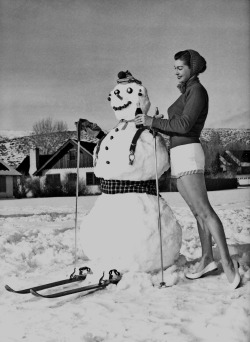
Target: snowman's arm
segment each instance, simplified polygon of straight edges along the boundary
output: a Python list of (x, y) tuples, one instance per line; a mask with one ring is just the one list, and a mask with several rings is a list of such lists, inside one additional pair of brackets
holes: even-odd
[(78, 131), (78, 137), (81, 131), (84, 131), (89, 137), (94, 138), (101, 139), (107, 134), (95, 123), (93, 123), (85, 119), (81, 119), (79, 120)]

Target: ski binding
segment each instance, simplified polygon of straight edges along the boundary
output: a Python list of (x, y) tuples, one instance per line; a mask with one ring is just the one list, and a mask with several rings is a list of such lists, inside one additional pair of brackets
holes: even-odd
[(116, 284), (120, 281), (122, 277), (120, 273), (115, 269), (113, 269), (109, 271), (109, 279), (104, 280), (104, 272), (98, 283), (99, 284), (94, 284), (82, 287), (66, 290), (59, 292), (48, 294), (41, 294), (36, 291), (40, 291), (38, 289), (32, 288), (30, 289), (30, 293), (34, 295), (35, 296), (45, 298), (56, 298), (64, 296), (81, 292), (89, 291), (93, 290), (93, 292), (104, 289), (109, 285), (112, 284)]

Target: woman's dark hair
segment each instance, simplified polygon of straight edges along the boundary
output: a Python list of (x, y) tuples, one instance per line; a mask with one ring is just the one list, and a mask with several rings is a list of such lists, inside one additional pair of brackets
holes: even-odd
[[(183, 50), (185, 51), (180, 51), (175, 54), (174, 57), (175, 60), (180, 60), (191, 69), (191, 55), (189, 51), (187, 50)], [(204, 61), (204, 65), (199, 71), (199, 73), (203, 73), (206, 69), (207, 68), (205, 59)]]
[(174, 57), (175, 60), (179, 60), (183, 61), (185, 65), (186, 65), (190, 68), (191, 68), (190, 59), (191, 61), (191, 56), (189, 52), (190, 51), (184, 50), (186, 51), (180, 51), (175, 54)]

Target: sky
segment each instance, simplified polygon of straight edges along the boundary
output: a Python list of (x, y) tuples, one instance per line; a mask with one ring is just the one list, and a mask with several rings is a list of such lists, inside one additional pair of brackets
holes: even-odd
[(0, 0), (0, 130), (32, 130), (33, 124), (47, 117), (66, 122), (69, 129), (75, 129), (74, 123), (81, 117), (97, 123), (104, 129), (111, 129), (117, 122), (107, 99), (109, 92), (115, 87), (118, 71), (128, 70), (147, 87), (151, 103), (151, 109), (149, 113), (153, 115), (155, 106), (159, 107), (161, 113), (167, 113), (167, 109), (180, 95), (174, 70), (174, 54), (180, 50), (191, 49), (197, 50), (207, 61), (207, 71), (200, 75), (201, 82), (208, 91), (210, 99), (209, 113), (205, 128), (250, 128), (250, 74), (249, 60), (250, 56), (249, 41), (250, 24), (249, 16), (250, 0), (67, 0)]

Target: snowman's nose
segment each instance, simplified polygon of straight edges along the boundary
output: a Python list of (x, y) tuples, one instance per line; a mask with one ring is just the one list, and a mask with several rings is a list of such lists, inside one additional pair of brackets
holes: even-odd
[(123, 100), (123, 97), (118, 94), (116, 96), (121, 100)]
[(123, 100), (123, 98), (120, 94), (120, 92), (117, 88), (114, 92), (115, 95), (121, 100)]

